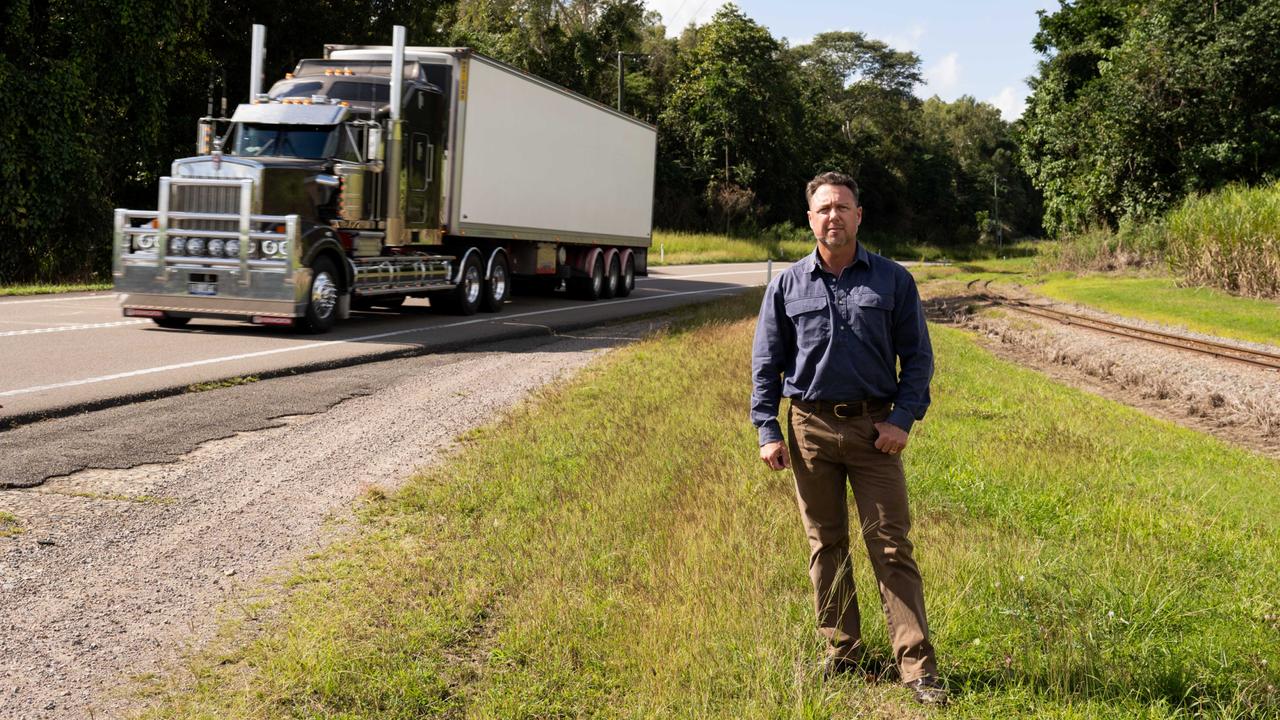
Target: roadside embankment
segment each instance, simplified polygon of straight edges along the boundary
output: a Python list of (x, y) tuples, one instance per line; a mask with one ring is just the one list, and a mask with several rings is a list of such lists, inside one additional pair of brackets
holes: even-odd
[[(545, 717), (918, 717), (905, 691), (893, 684), (820, 678), (805, 567), (806, 549), (788, 476), (762, 467), (746, 415), (755, 295), (698, 309), (668, 332), (612, 354), (466, 439), (458, 454), (423, 471), (401, 490), (368, 494), (353, 535), (302, 566), (271, 619), (202, 653), (170, 685), (156, 684), (152, 717), (540, 718)], [(904, 457), (913, 497), (914, 531), (943, 673), (956, 691), (955, 714), (972, 718), (1031, 716), (1087, 718), (1273, 717), (1280, 713), (1280, 607), (1273, 592), (1280, 561), (1280, 463), (1048, 380), (990, 355), (963, 332), (936, 326), (935, 403)], [(869, 568), (855, 561), (867, 641), (882, 658), (888, 646)]]

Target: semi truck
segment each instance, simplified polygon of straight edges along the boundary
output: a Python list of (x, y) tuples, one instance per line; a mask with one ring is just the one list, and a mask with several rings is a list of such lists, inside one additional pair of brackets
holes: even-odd
[(230, 116), (199, 119), (196, 156), (174, 160), (169, 176), (160, 179), (157, 209), (114, 211), (113, 280), (125, 316), (150, 318), (164, 328), (181, 328), (194, 318), (222, 318), (324, 333), (354, 309), (397, 309), (410, 297), (427, 297), (432, 308), (463, 315), (501, 310), (516, 285), (543, 294), (561, 289), (585, 301), (627, 296), (646, 271), (651, 238), (656, 129), (649, 124), (464, 47), (406, 47), (404, 27), (394, 27), (392, 46), (326, 45), (322, 58), (304, 59), (265, 92), (261, 90), (265, 27), (253, 26), (250, 95)]

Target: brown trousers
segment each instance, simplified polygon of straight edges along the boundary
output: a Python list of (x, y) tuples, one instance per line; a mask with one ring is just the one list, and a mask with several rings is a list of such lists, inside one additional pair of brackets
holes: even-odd
[(921, 579), (908, 538), (910, 524), (905, 477), (900, 456), (883, 453), (873, 446), (878, 434), (873, 423), (886, 420), (889, 408), (844, 420), (828, 412), (808, 412), (814, 408), (798, 401), (793, 402), (788, 416), (789, 449), (795, 476), (799, 508), (810, 547), (810, 575), (814, 590), (819, 631), (829, 644), (830, 655), (858, 660), (864, 652), (861, 636), (860, 617), (851, 567), (849, 513), (846, 498), (846, 479), (851, 488), (861, 521), (862, 533), (878, 585), (895, 659), (904, 682), (937, 673), (934, 650), (929, 639)]

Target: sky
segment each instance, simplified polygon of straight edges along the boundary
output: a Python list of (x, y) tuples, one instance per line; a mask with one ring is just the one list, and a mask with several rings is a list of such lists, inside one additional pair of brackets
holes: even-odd
[[(1037, 11), (1058, 9), (1058, 0), (899, 0), (895, 2), (867, 2), (863, 0), (735, 0), (739, 8), (751, 19), (769, 29), (774, 38), (786, 38), (791, 46), (806, 44), (818, 33), (837, 30), (861, 32), (898, 50), (913, 50), (921, 59), (925, 83), (915, 91), (922, 99), (936, 95), (949, 102), (967, 94), (998, 107), (1006, 121), (1021, 117), (1029, 90), (1025, 80), (1035, 74), (1040, 57), (1030, 46), (1038, 25)], [(661, 13), (669, 35), (676, 35), (692, 22), (703, 25), (726, 0), (645, 0), (648, 7)]]

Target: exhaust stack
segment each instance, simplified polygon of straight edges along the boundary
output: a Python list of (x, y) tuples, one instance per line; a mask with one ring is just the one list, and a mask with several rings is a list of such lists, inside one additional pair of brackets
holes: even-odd
[(408, 240), (404, 225), (404, 209), (401, 189), (402, 151), (402, 109), (405, 39), (405, 26), (395, 25), (393, 29), (393, 53), (391, 62), (390, 87), (390, 125), (386, 151), (388, 211), (386, 225), (386, 244), (391, 246), (406, 245)]
[(253, 103), (262, 92), (263, 62), (265, 51), (265, 25), (253, 24), (252, 29), (251, 62), (249, 96), (249, 102)]

